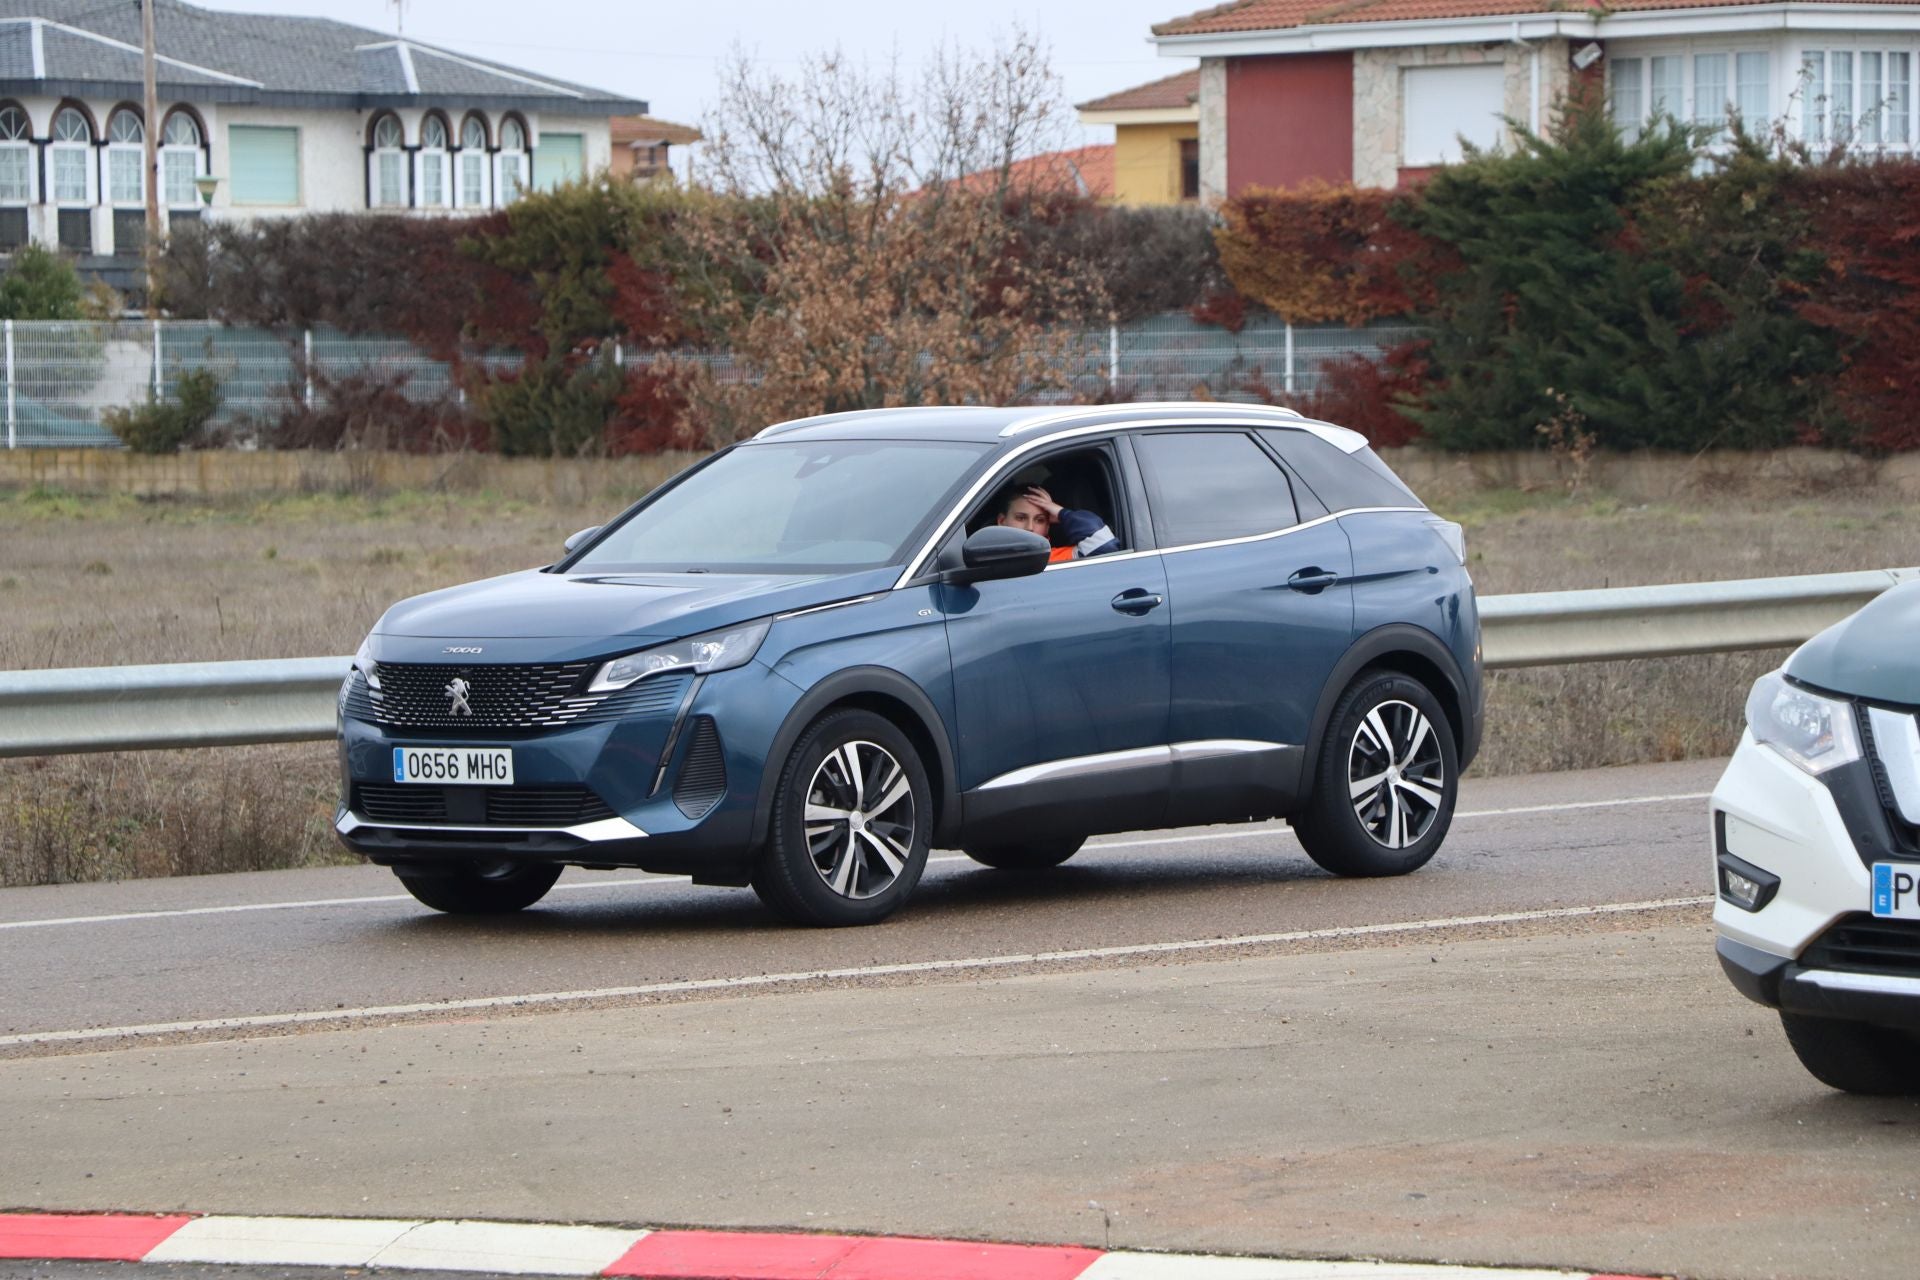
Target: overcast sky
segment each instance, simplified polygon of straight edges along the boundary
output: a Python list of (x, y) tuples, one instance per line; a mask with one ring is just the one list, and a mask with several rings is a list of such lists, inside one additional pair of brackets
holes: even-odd
[[(1206, 6), (1205, 0), (974, 0), (951, 4), (922, 4), (909, 0), (715, 0), (706, 4), (640, 0), (408, 0), (404, 20), (406, 33), (420, 40), (646, 100), (656, 116), (696, 125), (715, 100), (717, 70), (736, 42), (757, 58), (789, 71), (804, 52), (833, 48), (883, 64), (896, 48), (909, 69), (942, 40), (983, 48), (1015, 22), (1037, 31), (1049, 42), (1070, 103), (1082, 101), (1192, 67), (1194, 61), (1159, 58), (1147, 38), (1150, 25)], [(324, 16), (391, 33), (397, 24), (393, 0), (195, 0), (209, 8)], [(1112, 130), (1074, 127), (1069, 142), (1109, 141)]]

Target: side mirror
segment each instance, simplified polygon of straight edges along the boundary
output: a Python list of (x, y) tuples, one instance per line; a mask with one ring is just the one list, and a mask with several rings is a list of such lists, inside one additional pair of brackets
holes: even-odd
[(602, 526), (592, 526), (575, 532), (564, 541), (564, 549), (567, 553), (571, 553), (582, 543), (597, 533)]
[(962, 549), (962, 566), (946, 570), (942, 580), (954, 585), (970, 585), (978, 582), (1027, 576), (1041, 572), (1050, 562), (1051, 548), (1046, 540), (1035, 533), (1005, 526), (994, 525), (980, 529), (966, 539)]

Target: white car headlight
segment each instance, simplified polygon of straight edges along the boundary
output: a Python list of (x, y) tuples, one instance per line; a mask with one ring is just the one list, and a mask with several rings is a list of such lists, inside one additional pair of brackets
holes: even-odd
[(645, 677), (664, 672), (687, 671), (703, 674), (736, 668), (750, 661), (768, 633), (772, 619), (761, 619), (740, 626), (684, 639), (612, 660), (599, 669), (588, 692), (604, 692), (622, 689)]
[(1788, 683), (1779, 670), (1761, 677), (1755, 684), (1746, 705), (1747, 722), (1756, 740), (1769, 746), (1808, 773), (1816, 775), (1861, 759), (1862, 753), (1852, 705), (1815, 694)]

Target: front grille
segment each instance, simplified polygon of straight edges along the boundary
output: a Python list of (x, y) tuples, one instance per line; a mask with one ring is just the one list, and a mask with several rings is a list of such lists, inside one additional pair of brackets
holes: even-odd
[(725, 794), (727, 782), (723, 753), (715, 724), (710, 717), (700, 716), (694, 719), (691, 744), (673, 791), (675, 805), (690, 819), (702, 818), (715, 807)]
[(439, 824), (462, 826), (540, 827), (567, 827), (616, 817), (611, 807), (591, 789), (581, 786), (490, 788), (421, 786), (355, 783), (350, 804), (354, 813), (373, 821), (406, 825)]
[[(676, 711), (692, 677), (684, 674), (646, 678), (625, 689), (607, 693), (584, 692), (600, 662), (562, 664), (463, 666), (448, 664), (378, 664), (379, 691), (372, 690), (358, 669), (349, 676), (340, 704), (344, 716), (400, 730), (429, 730), (440, 736), (459, 737), (533, 732)], [(465, 681), (465, 701), (472, 714), (455, 714), (456, 699), (449, 690), (455, 680)]]
[(1920, 977), (1920, 921), (1885, 920), (1866, 915), (1847, 916), (1828, 929), (1804, 953), (1799, 962), (1805, 968), (1883, 975)]

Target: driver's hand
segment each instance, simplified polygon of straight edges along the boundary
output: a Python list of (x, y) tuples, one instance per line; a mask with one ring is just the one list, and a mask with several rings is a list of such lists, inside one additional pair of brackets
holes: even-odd
[(1026, 491), (1025, 496), (1039, 505), (1046, 513), (1050, 522), (1058, 522), (1062, 510), (1061, 505), (1053, 500), (1047, 490), (1038, 486), (1030, 486)]

